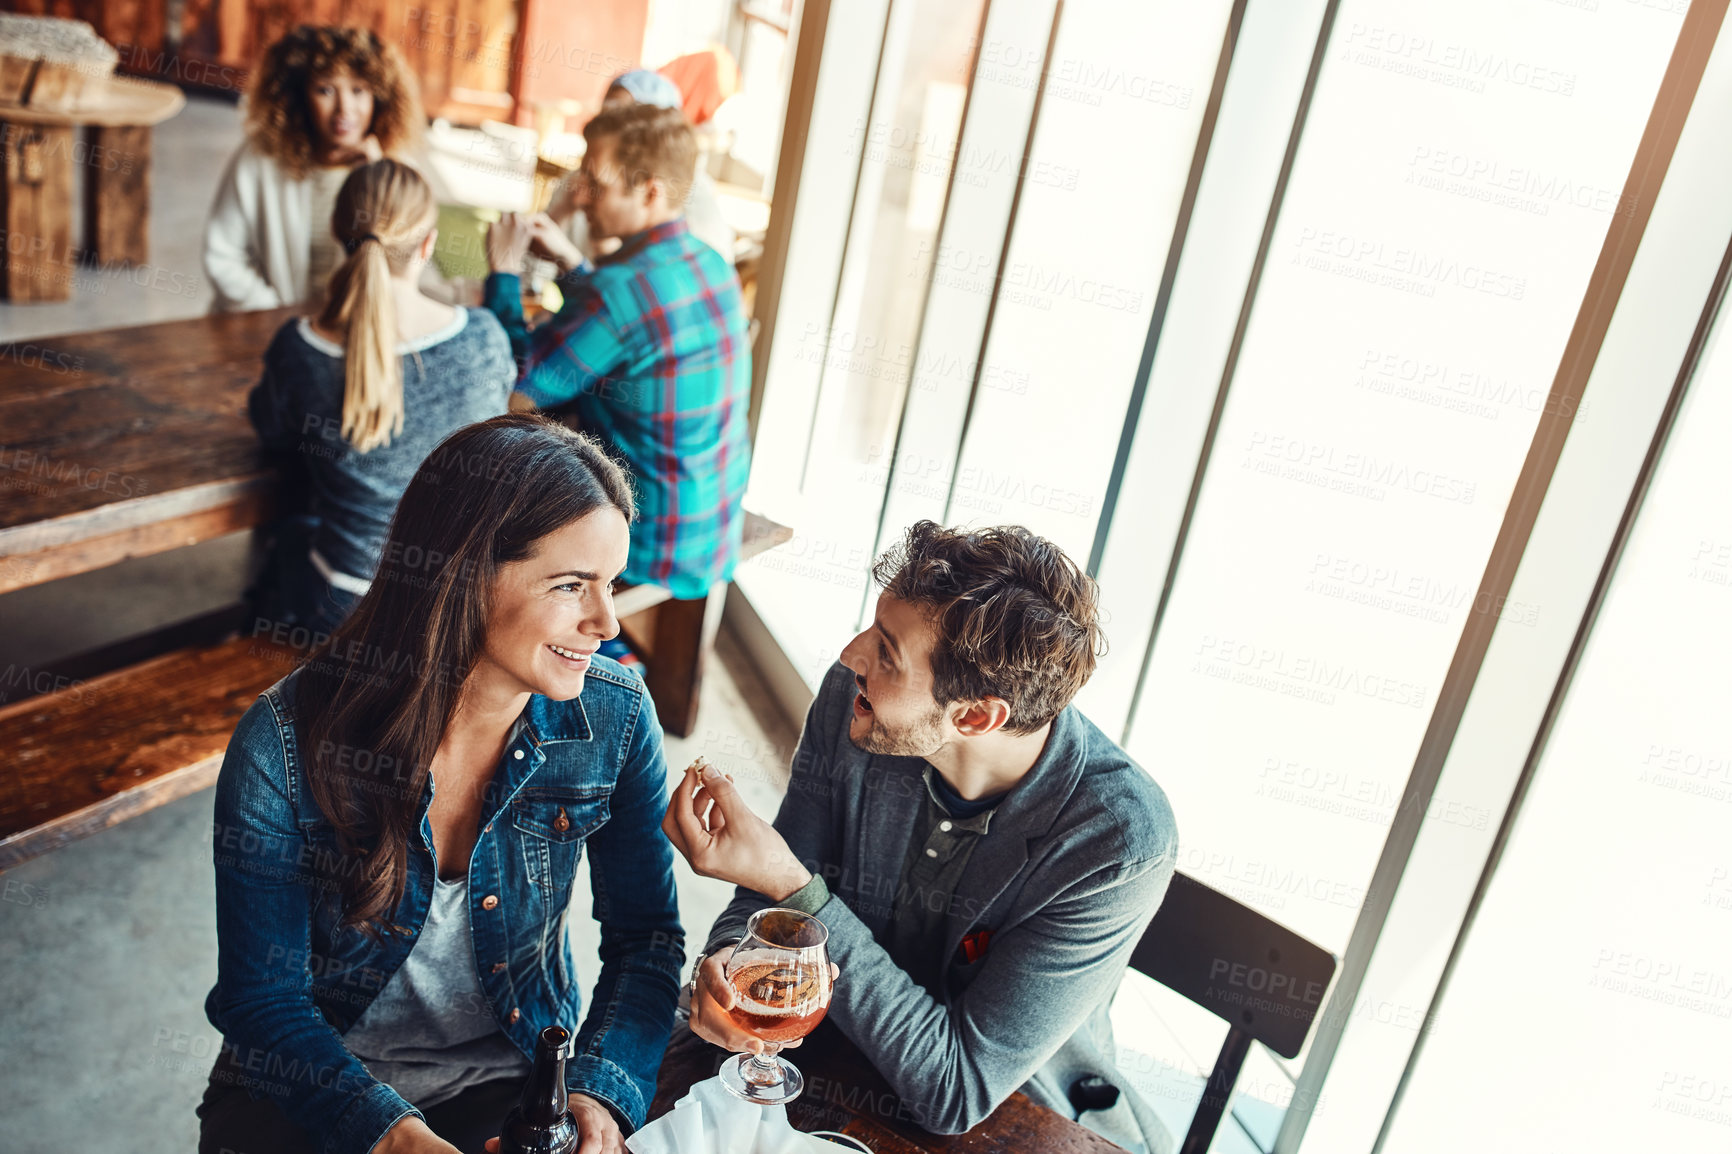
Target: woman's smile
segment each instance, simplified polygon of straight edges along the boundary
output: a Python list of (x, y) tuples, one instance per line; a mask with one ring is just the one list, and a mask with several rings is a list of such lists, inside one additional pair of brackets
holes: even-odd
[(589, 666), (597, 647), (580, 650), (573, 649), (550, 643), (545, 647), (555, 654), (566, 667), (576, 670), (586, 670)]

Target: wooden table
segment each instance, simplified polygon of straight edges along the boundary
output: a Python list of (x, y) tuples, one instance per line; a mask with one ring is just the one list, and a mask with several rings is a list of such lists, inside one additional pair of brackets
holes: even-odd
[[(807, 1076), (806, 1092), (787, 1107), (790, 1123), (802, 1131), (833, 1130), (859, 1139), (879, 1154), (1124, 1154), (1123, 1148), (1016, 1092), (982, 1122), (963, 1135), (945, 1136), (925, 1132), (912, 1122), (913, 1112), (833, 1025), (825, 1023), (802, 1045), (786, 1055)], [(712, 1076), (729, 1054), (698, 1039), (683, 1023), (678, 1023), (660, 1070), (656, 1094), (648, 1113), (651, 1120), (669, 1111), (692, 1085)]]
[(270, 519), (276, 482), (245, 413), (245, 395), (260, 374), (263, 353), (277, 329), (296, 309), (226, 315), (11, 344), (0, 358), (0, 593), (259, 526)]
[[(186, 97), (173, 85), (116, 76), (92, 85), (88, 98), (69, 112), (12, 104), (0, 104), (0, 222), (7, 243), (0, 245), (0, 295), (13, 302), (69, 300), (80, 255), (71, 244), (74, 163), (85, 173), (85, 253), (100, 263), (146, 264), (148, 257), (148, 223), (152, 126), (180, 112)], [(81, 127), (86, 135), (81, 143), (75, 135)]]

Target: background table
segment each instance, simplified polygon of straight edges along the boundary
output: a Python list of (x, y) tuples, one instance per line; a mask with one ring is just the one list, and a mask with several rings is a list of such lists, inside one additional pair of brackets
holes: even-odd
[[(879, 1154), (1124, 1154), (1123, 1148), (1016, 1092), (990, 1116), (965, 1134), (950, 1136), (927, 1133), (912, 1122), (912, 1113), (859, 1051), (832, 1024), (824, 1023), (804, 1044), (786, 1055), (807, 1076), (806, 1092), (787, 1107), (791, 1123), (800, 1131), (833, 1130), (861, 1140)], [(656, 1118), (672, 1109), (694, 1084), (712, 1076), (729, 1054), (700, 1040), (680, 1021), (661, 1067), (649, 1117)]]
[(129, 557), (162, 552), (266, 523), (277, 482), (245, 413), (245, 397), (261, 371), (262, 355), (275, 332), (296, 309), (225, 315), (12, 344), (0, 362), (0, 593), (107, 566)]
[[(147, 262), (152, 126), (180, 112), (186, 100), (176, 86), (117, 76), (94, 85), (88, 99), (70, 112), (0, 104), (0, 217), (7, 237), (24, 238), (25, 243), (0, 246), (0, 295), (17, 302), (69, 299), (79, 256), (86, 254), (97, 262), (142, 265)], [(74, 252), (71, 241), (74, 164), (84, 172), (85, 230), (83, 254)], [(81, 146), (74, 135), (82, 128), (88, 136)]]

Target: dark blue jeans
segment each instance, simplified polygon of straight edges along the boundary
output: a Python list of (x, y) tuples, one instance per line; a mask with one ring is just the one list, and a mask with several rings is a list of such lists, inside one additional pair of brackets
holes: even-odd
[[(256, 1099), (224, 1077), (228, 1065), (223, 1057), (219, 1057), (197, 1113), (200, 1123), (198, 1154), (315, 1154), (318, 1144), (300, 1127), (289, 1121), (275, 1102), (267, 1098)], [(522, 1084), (519, 1080), (501, 1080), (469, 1088), (448, 1101), (421, 1111), (431, 1130), (465, 1154), (483, 1154), (483, 1143), (497, 1134), (508, 1110), (520, 1099)]]
[(248, 593), (254, 623), (261, 619), (305, 628), (316, 634), (329, 634), (343, 622), (359, 601), (361, 595), (332, 587), (313, 565), (309, 553), (318, 518), (302, 515), (280, 520), (268, 530), (265, 566), (256, 585)]

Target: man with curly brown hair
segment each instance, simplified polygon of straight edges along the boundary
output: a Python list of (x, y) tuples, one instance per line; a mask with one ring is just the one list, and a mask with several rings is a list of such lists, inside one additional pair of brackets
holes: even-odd
[(408, 161), (425, 123), (414, 78), (395, 48), (368, 29), (302, 25), (273, 44), (252, 76), (246, 98), (247, 138), (223, 174), (206, 228), (204, 268), (215, 290), (216, 311), (244, 311), (317, 301), (343, 256), (331, 231), (331, 214), (338, 191), (354, 166), (384, 156)]
[(827, 1016), (865, 1054), (900, 1098), (896, 1114), (938, 1134), (969, 1131), (1017, 1089), (1135, 1151), (1167, 1151), (1171, 1136), (1116, 1070), (1109, 1009), (1132, 951), (1163, 899), (1177, 856), (1177, 827), (1161, 787), (1069, 703), (1093, 672), (1101, 645), (1095, 584), (1060, 549), (1020, 527), (953, 531), (923, 520), (874, 567), (882, 592), (871, 626), (849, 643), (817, 692), (793, 763), (788, 792), (773, 826), (752, 813), (726, 776), (688, 769), (662, 827), (698, 873), (739, 885), (694, 969), (690, 1023), (695, 1035), (738, 1052), (764, 1048), (726, 1013), (734, 1000), (723, 966), (750, 913), (772, 905), (798, 909), (824, 922), (840, 975)]

